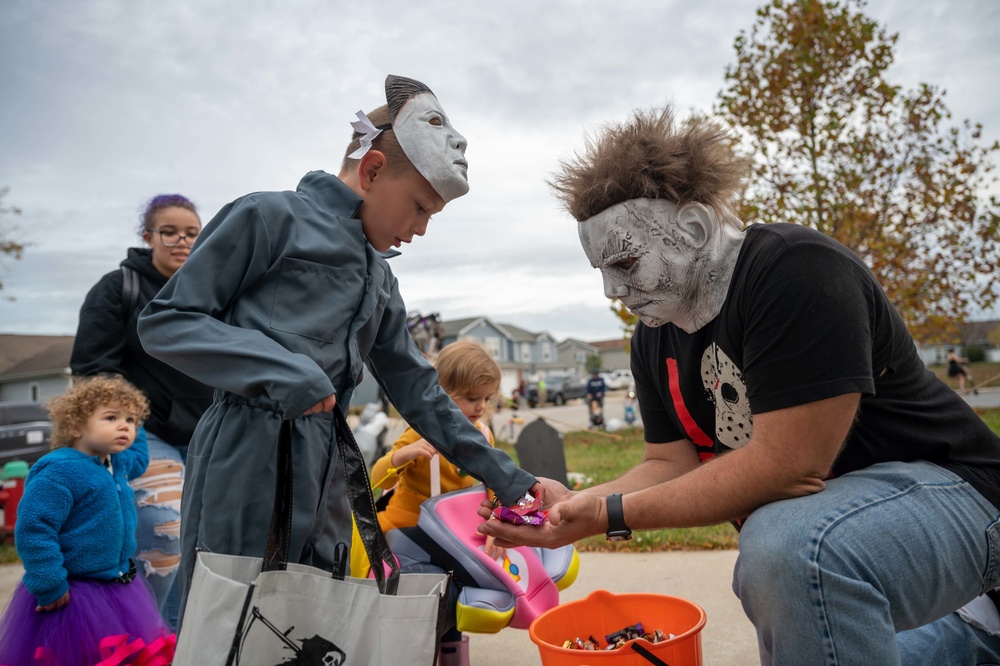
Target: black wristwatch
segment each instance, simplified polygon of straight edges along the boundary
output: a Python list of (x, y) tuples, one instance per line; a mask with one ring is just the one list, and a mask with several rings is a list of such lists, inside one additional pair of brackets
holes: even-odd
[(632, 536), (632, 531), (626, 524), (624, 518), (622, 504), (622, 496), (620, 493), (608, 494), (606, 499), (608, 522), (608, 529), (606, 533), (607, 540), (614, 542), (631, 540)]

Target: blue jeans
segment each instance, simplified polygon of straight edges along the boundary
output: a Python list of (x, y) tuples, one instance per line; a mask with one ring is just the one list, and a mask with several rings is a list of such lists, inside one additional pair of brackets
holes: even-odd
[[(733, 587), (757, 633), (761, 664), (824, 665), (973, 664), (996, 663), (1000, 660), (1000, 638), (975, 629), (957, 618), (954, 611), (999, 583), (1000, 568), (1000, 511), (960, 477), (934, 464), (921, 461), (882, 463), (829, 481), (821, 493), (762, 506), (748, 518), (742, 530)], [(975, 661), (957, 662), (941, 658), (956, 644), (982, 644)], [(927, 639), (933, 635), (946, 639), (947, 645)]]
[(136, 532), (137, 548), (134, 558), (139, 572), (143, 574), (152, 589), (161, 614), (170, 627), (176, 629), (180, 600), (177, 578), (180, 555), (180, 500), (183, 483), (184, 469), (183, 451), (147, 431), (149, 454), (149, 464), (145, 473), (130, 483), (134, 491), (137, 511), (137, 527)]

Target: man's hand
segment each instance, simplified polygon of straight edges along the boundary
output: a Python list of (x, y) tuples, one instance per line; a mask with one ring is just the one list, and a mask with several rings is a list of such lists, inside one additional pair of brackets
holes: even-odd
[(336, 404), (336, 394), (332, 394), (325, 398), (303, 413), (304, 417), (312, 414), (325, 412), (329, 413), (333, 411)]
[(60, 609), (66, 606), (70, 600), (70, 594), (68, 590), (65, 594), (54, 602), (43, 606), (36, 606), (36, 612), (48, 612)]
[(558, 481), (538, 476), (537, 482), (528, 490), (532, 495), (541, 498), (541, 509), (549, 511), (549, 520), (540, 526), (517, 526), (497, 520), (490, 520), (494, 506), (490, 500), (483, 501), (477, 512), (487, 521), (478, 528), (479, 532), (496, 538), (495, 545), (501, 547), (509, 547), (523, 545), (554, 547), (573, 542), (575, 538), (559, 543), (554, 541), (566, 538), (565, 531), (552, 532), (551, 523), (553, 512), (581, 493), (571, 491)]
[(604, 498), (588, 493), (572, 493), (561, 499), (549, 510), (548, 520), (540, 526), (522, 525), (515, 525), (496, 520), (488, 520), (477, 528), (480, 533), (495, 537), (495, 545), (509, 548), (522, 545), (554, 548), (573, 543), (584, 537), (605, 532), (607, 528), (607, 520)]
[[(558, 481), (538, 476), (536, 483), (527, 491), (535, 497), (541, 497), (541, 509), (547, 510), (557, 503), (562, 501), (575, 494)], [(494, 506), (493, 501), (487, 497), (476, 511), (481, 517), (488, 520), (491, 516)]]

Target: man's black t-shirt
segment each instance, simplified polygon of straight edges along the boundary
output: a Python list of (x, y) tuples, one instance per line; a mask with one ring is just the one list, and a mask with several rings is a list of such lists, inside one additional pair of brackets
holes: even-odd
[(903, 322), (866, 266), (850, 250), (819, 232), (798, 225), (760, 224), (749, 227), (721, 313), (702, 329), (690, 335), (670, 323), (655, 329), (639, 324), (632, 341), (632, 366), (647, 443), (664, 443), (687, 438), (694, 443), (703, 461), (745, 445), (752, 435), (753, 415), (850, 393), (863, 394), (857, 419), (830, 475), (835, 477), (882, 461), (928, 460), (954, 471), (1000, 508), (1000, 440), (958, 395), (926, 369)]

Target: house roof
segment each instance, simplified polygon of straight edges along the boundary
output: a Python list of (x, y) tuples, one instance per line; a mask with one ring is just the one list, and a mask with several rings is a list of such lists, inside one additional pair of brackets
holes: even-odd
[(1000, 320), (986, 320), (984, 321), (969, 321), (957, 327), (957, 333), (952, 333), (942, 337), (921, 339), (914, 337), (920, 348), (944, 348), (974, 345), (994, 346), (990, 339), (990, 334), (1000, 328)]
[(987, 321), (981, 321), (967, 322), (960, 327), (961, 337), (965, 344), (989, 344), (990, 335), (995, 329), (1000, 328), (1000, 320), (989, 320)]
[(486, 318), (478, 315), (478, 317), (472, 317), (445, 321), (441, 321), (442, 335), (446, 337), (458, 336), (464, 329), (477, 322)]
[(588, 344), (600, 350), (611, 350), (618, 349), (625, 350), (627, 347), (630, 340), (623, 338), (618, 338), (614, 339), (588, 342)]
[(521, 342), (526, 341), (534, 341), (543, 336), (552, 337), (545, 333), (537, 333), (509, 324), (499, 324), (504, 330), (508, 332), (512, 340)]
[(69, 367), (74, 336), (21, 335), (12, 334), (0, 334), (0, 376), (59, 372)]
[(597, 348), (593, 345), (574, 338), (567, 338), (557, 344), (557, 349), (560, 351), (573, 347), (582, 349), (591, 352), (596, 352)]
[(495, 322), (484, 316), (478, 316), (441, 322), (444, 337), (459, 337), (469, 329), (481, 323), (487, 324), (515, 342), (535, 341), (544, 336), (551, 338), (551, 335), (545, 332), (537, 333), (506, 323)]

